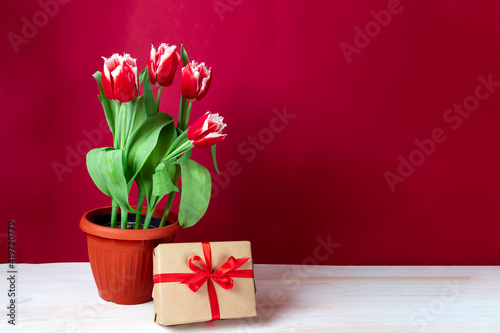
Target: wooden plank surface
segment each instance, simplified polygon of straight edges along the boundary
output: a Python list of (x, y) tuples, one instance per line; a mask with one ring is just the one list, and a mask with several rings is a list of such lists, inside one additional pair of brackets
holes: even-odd
[[(451, 266), (321, 266), (255, 265), (258, 317), (238, 320), (229, 320), (172, 327), (160, 327), (153, 322), (153, 303), (129, 306), (105, 302), (99, 298), (88, 263), (58, 263), (54, 264), (16, 264), (18, 301), (16, 327), (7, 324), (8, 317), (4, 314), (0, 323), (0, 332), (206, 332), (368, 332), (400, 333), (421, 332), (463, 332), (500, 333), (500, 267), (470, 266), (463, 267)], [(0, 265), (5, 276), (0, 279), (0, 291), (2, 295), (4, 313), (8, 302), (7, 265)]]

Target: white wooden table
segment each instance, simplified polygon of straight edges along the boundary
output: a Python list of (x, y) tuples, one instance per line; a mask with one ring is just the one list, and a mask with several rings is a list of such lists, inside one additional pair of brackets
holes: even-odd
[(255, 265), (258, 317), (236, 320), (228, 320), (171, 327), (163, 327), (153, 323), (153, 302), (130, 306), (119, 305), (102, 301), (98, 296), (88, 263), (60, 263), (56, 264), (16, 264), (18, 303), (16, 326), (7, 324), (6, 307), (8, 303), (7, 265), (1, 265), (0, 291), (2, 295), (0, 332), (203, 332), (207, 331), (218, 332), (393, 332), (403, 333), (414, 332), (463, 332), (500, 333), (500, 267), (470, 266), (466, 267), (390, 266), (319, 266)]

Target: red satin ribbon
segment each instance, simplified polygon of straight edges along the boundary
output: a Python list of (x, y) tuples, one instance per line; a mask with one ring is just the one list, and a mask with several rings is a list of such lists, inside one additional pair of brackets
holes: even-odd
[[(211, 247), (209, 242), (203, 242), (202, 245), (205, 261), (200, 256), (193, 256), (188, 260), (189, 267), (194, 273), (171, 273), (157, 274), (153, 276), (154, 284), (158, 283), (173, 282), (179, 282), (182, 284), (187, 284), (194, 293), (201, 288), (207, 281), (209, 298), (212, 316), (212, 320), (216, 320), (220, 319), (220, 314), (218, 301), (214, 283), (215, 282), (225, 289), (233, 289), (233, 278), (254, 278), (253, 270), (243, 270), (235, 271), (240, 267), (247, 262), (250, 258), (237, 259), (231, 256), (224, 264), (220, 266), (217, 270), (213, 271), (212, 264)], [(202, 266), (196, 265), (197, 261)]]

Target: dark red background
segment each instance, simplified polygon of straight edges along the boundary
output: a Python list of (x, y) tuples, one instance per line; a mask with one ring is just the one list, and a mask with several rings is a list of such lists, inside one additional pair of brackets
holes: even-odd
[[(212, 65), (214, 76), (209, 95), (193, 106), (193, 118), (209, 110), (225, 116), (228, 138), (218, 146), (220, 169), (228, 171), (227, 163), (238, 164), (237, 174), (216, 177), (217, 188), (206, 215), (197, 225), (180, 233), (177, 241), (251, 240), (256, 263), (387, 264), (500, 264), (499, 188), (500, 90), (491, 92), (460, 125), (442, 118), (454, 104), (473, 101), (479, 75), (500, 83), (499, 1), (476, 2), (447, 0), (355, 1), (260, 1), (238, 0), (196, 1), (122, 1), (118, 2), (65, 0), (46, 22), (39, 1), (3, 1), (1, 5), (2, 127), (1, 196), (2, 246), (0, 258), (5, 263), (7, 220), (16, 220), (17, 262), (87, 261), (85, 234), (77, 226), (84, 211), (111, 203), (95, 186), (87, 173), (83, 155), (92, 147), (112, 145), (109, 133), (99, 144), (88, 145), (84, 131), (95, 131), (104, 117), (92, 74), (102, 68), (102, 56), (126, 52), (137, 58), (140, 69), (145, 67), (151, 44), (185, 44), (191, 58)], [(398, 173), (399, 156), (421, 164), (391, 190), (384, 173)], [(430, 139), (432, 131), (441, 128), (447, 138), (423, 159), (414, 140)], [(162, 110), (176, 113), (179, 96), (179, 71), (174, 85), (163, 93)], [(23, 25), (35, 19), (41, 27), (15, 49), (8, 36), (23, 35)], [(70, 172), (63, 173), (60, 181), (53, 168), (54, 162), (67, 165), (68, 150), (79, 151)], [(209, 150), (195, 152), (194, 158), (212, 170)], [(274, 120), (276, 110), (296, 116), (283, 126)], [(318, 248), (323, 239), (336, 244), (328, 255)], [(341, 47), (357, 43), (357, 51), (346, 57)], [(252, 137), (257, 137), (260, 150), (250, 148)], [(372, 37), (359, 35), (356, 30), (368, 28)], [(393, 12), (390, 19), (379, 12), (389, 7)], [(371, 22), (380, 15), (385, 26)]]

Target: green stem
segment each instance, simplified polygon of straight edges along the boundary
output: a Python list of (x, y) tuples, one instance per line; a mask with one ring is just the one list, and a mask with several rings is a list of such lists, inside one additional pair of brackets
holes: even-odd
[(160, 104), (161, 94), (162, 88), (163, 87), (159, 86), (158, 91), (156, 103), (156, 105), (157, 113), (159, 110)]
[(111, 223), (111, 228), (116, 228), (117, 217), (118, 209), (118, 205), (115, 200), (112, 200), (112, 206)]
[(181, 94), (181, 97), (179, 109), (179, 117), (177, 125), (177, 127), (183, 131), (185, 130), (184, 124), (186, 115), (187, 103), (187, 99), (183, 96)]
[(163, 214), (162, 217), (159, 227), (163, 227), (165, 224), (173, 203), (174, 197), (176, 192), (171, 192), (169, 195), (165, 209)]
[(114, 131), (114, 135), (113, 140), (114, 148), (119, 148), (119, 143), (120, 133), (121, 135), (120, 129), (119, 122), (121, 105), (117, 107), (113, 107), (115, 108), (115, 118)]
[(188, 140), (187, 139), (187, 131), (184, 131), (178, 136), (172, 144), (167, 151), (167, 152), (164, 157), (168, 156), (174, 151), (182, 145), (187, 141), (190, 141)]
[(121, 210), (121, 229), (125, 229), (127, 228), (128, 216), (128, 212), (126, 210), (122, 209)]
[(178, 157), (189, 150), (193, 148), (193, 144), (188, 140), (179, 147), (173, 151), (169, 153), (168, 154), (164, 160), (164, 162), (168, 162)]
[(186, 112), (183, 125), (184, 129), (186, 129), (189, 121), (191, 110), (193, 102), (193, 100), (189, 100), (189, 105)]
[[(139, 189), (138, 199), (137, 206), (137, 211), (141, 213), (142, 209), (144, 198), (145, 197), (144, 192)], [(140, 225), (140, 222), (142, 214), (140, 213), (136, 213), (135, 229), (139, 229)]]
[(122, 103), (121, 110), (120, 109), (121, 117), (121, 124), (120, 132), (121, 130), (120, 141), (120, 148), (122, 148), (125, 146), (127, 130), (127, 107), (127, 103)]
[[(169, 195), (166, 206), (161, 219), (159, 227), (163, 227), (165, 225), (166, 221), (167, 218), (172, 206), (176, 192), (171, 192)], [(180, 176), (180, 167), (176, 165), (176, 169), (174, 177), (174, 182), (172, 183), (177, 186)]]
[(143, 229), (148, 229), (149, 227), (150, 222), (152, 217), (152, 213), (154, 213), (148, 209), (148, 211), (147, 211), (144, 224)]

